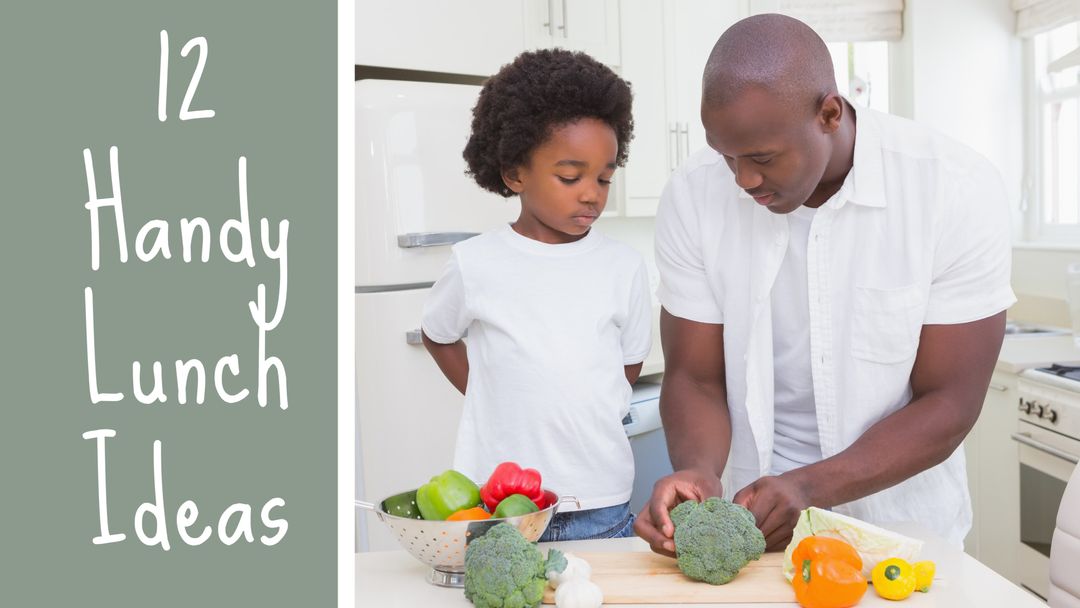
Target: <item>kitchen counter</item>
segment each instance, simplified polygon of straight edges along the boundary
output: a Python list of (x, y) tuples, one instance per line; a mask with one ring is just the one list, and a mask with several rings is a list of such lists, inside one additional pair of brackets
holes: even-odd
[[(925, 594), (917, 592), (901, 603), (883, 600), (870, 588), (858, 606), (900, 608), (941, 607), (958, 608), (968, 606), (1022, 608), (1046, 608), (1039, 599), (1008, 581), (965, 553), (913, 525), (897, 525), (894, 530), (926, 541), (920, 559), (931, 559), (937, 563), (937, 572), (932, 590)], [(471, 607), (461, 589), (440, 588), (426, 582), (427, 567), (403, 551), (360, 553), (356, 555), (356, 606), (361, 607)], [(577, 553), (616, 551), (648, 551), (648, 545), (638, 537), (595, 541), (579, 541), (541, 544), (541, 549), (554, 548)], [(695, 604), (694, 606), (718, 606), (730, 608), (760, 608), (764, 604)], [(793, 597), (792, 603), (770, 604), (779, 607), (797, 607)], [(638, 608), (676, 605), (638, 604)]]
[(1048, 336), (1006, 336), (994, 370), (1015, 373), (1031, 368), (1047, 366), (1052, 363), (1080, 362), (1080, 352), (1075, 345), (1072, 334)]

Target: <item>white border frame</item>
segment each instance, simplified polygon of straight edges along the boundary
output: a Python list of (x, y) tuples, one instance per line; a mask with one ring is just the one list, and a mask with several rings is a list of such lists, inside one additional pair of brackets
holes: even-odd
[(337, 47), (337, 117), (338, 241), (337, 290), (337, 377), (338, 381), (337, 426), (337, 605), (341, 608), (355, 608), (355, 533), (354, 529), (355, 463), (354, 457), (355, 429), (354, 347), (355, 327), (353, 290), (355, 259), (355, 183), (354, 175), (355, 137), (354, 81), (355, 63), (355, 0), (338, 0)]

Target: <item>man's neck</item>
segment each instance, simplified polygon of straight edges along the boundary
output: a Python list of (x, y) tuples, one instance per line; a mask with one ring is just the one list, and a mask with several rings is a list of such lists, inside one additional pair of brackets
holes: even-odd
[(851, 169), (853, 164), (856, 131), (855, 110), (846, 100), (844, 104), (845, 111), (839, 128), (833, 135), (836, 143), (822, 179), (812, 194), (804, 205), (813, 208), (818, 208), (838, 192)]

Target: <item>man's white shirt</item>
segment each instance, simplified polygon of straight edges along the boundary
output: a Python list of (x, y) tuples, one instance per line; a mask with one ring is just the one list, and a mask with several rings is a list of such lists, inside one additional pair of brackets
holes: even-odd
[[(998, 172), (986, 159), (958, 143), (907, 120), (862, 108), (857, 110), (854, 163), (840, 191), (814, 213), (806, 240), (806, 266), (810, 369), (821, 458), (831, 457), (851, 445), (871, 426), (911, 401), (910, 377), (923, 324), (961, 324), (994, 315), (1016, 302), (1010, 286), (1011, 246), (1005, 190)], [(789, 219), (757, 204), (737, 186), (721, 155), (708, 148), (696, 152), (674, 173), (663, 194), (656, 222), (656, 251), (661, 280), (658, 296), (665, 309), (675, 316), (699, 322), (723, 324), (728, 405), (733, 433), (724, 494), (728, 496), (771, 471), (774, 454), (774, 370), (774, 326), (771, 296), (789, 244)], [(959, 545), (972, 524), (963, 452), (959, 447), (945, 462), (888, 489), (833, 509), (874, 523), (917, 521)], [(906, 458), (907, 454), (882, 454), (881, 458)]]

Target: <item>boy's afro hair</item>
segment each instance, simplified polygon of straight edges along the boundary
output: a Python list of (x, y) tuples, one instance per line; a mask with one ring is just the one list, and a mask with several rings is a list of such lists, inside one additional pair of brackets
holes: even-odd
[(544, 49), (521, 54), (485, 82), (473, 111), (472, 132), (463, 153), (468, 167), (466, 172), (483, 188), (505, 197), (515, 195), (502, 180), (503, 169), (526, 165), (533, 150), (547, 139), (554, 129), (584, 118), (595, 118), (609, 125), (615, 132), (618, 145), (616, 162), (619, 167), (625, 164), (633, 128), (631, 109), (632, 95), (629, 84), (604, 65), (586, 54), (558, 49)]

